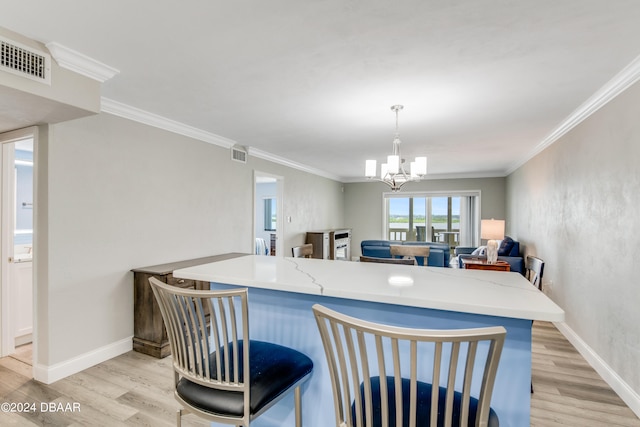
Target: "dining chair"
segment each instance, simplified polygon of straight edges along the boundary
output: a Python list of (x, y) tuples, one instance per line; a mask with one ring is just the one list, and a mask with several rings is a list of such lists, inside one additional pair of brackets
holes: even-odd
[(490, 406), (493, 388), (506, 333), (502, 326), (471, 329), (433, 330), (398, 327), (357, 319), (317, 304), (312, 307), (324, 347), (332, 385), (336, 427), (375, 426), (387, 427), (392, 426), (459, 426), (493, 427), (499, 425), (498, 415)]
[(527, 256), (525, 266), (525, 271), (527, 279), (535, 286), (537, 286), (539, 290), (542, 290), (542, 279), (544, 271), (544, 266), (545, 264), (543, 260), (534, 256)]
[(416, 261), (414, 259), (392, 258), (384, 258), (364, 256), (360, 256), (360, 262), (381, 263), (389, 264), (406, 265), (416, 265)]
[(313, 244), (309, 243), (300, 246), (292, 247), (292, 256), (295, 258), (302, 257), (307, 258), (311, 258), (313, 255)]
[(248, 427), (250, 422), (292, 391), (294, 396), (296, 427), (302, 426), (300, 385), (311, 375), (313, 364), (310, 358), (294, 349), (266, 342), (250, 340), (249, 331), (248, 292), (246, 288), (220, 291), (186, 289), (165, 284), (152, 276), (149, 280), (165, 324), (170, 345), (174, 372), (174, 396), (182, 407), (177, 412), (177, 426), (181, 425), (182, 414), (193, 413), (209, 421)]
[[(535, 286), (542, 292), (542, 279), (544, 271), (544, 266), (545, 264), (543, 260), (537, 257), (533, 256), (527, 256), (525, 263), (525, 277)], [(531, 381), (531, 393), (534, 393), (533, 383)]]
[[(393, 257), (397, 256), (401, 256), (405, 259), (414, 259), (417, 257), (424, 257), (423, 265), (425, 266), (429, 265), (427, 260), (430, 253), (430, 246), (406, 245), (390, 245), (390, 252)], [(418, 265), (417, 260), (415, 265)]]
[(255, 241), (255, 254), (258, 255), (269, 255), (270, 253), (270, 249), (263, 238), (256, 238)]

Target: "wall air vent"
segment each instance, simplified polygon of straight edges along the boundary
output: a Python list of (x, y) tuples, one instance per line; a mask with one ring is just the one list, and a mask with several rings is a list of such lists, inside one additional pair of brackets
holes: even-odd
[(2, 37), (0, 37), (0, 69), (21, 76), (43, 83), (50, 84), (51, 60), (51, 55)]
[(247, 163), (247, 151), (242, 148), (236, 147), (232, 147), (231, 150), (231, 156), (232, 160), (242, 163)]

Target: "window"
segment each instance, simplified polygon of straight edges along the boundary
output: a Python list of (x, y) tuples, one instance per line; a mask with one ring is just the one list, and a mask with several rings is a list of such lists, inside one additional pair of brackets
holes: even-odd
[(452, 248), (459, 245), (470, 246), (477, 246), (480, 221), (479, 214), (479, 192), (431, 193), (407, 193), (403, 194), (389, 193), (384, 194), (385, 206), (385, 235), (389, 240), (406, 241), (422, 241), (448, 243)]
[(264, 198), (264, 231), (276, 231), (276, 221), (277, 217), (276, 200), (275, 198)]

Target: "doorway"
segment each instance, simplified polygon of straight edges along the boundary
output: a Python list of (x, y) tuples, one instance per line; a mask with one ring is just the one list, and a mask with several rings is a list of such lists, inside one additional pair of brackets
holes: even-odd
[(19, 355), (22, 360), (27, 354), (32, 365), (31, 348), (34, 330), (34, 282), (33, 278), (34, 238), (34, 149), (37, 137), (37, 128), (30, 128), (21, 130), (0, 134), (0, 221), (2, 225), (0, 235), (0, 356)]
[(283, 256), (282, 248), (283, 236), (283, 177), (262, 172), (254, 171), (254, 227), (253, 225), (254, 251), (255, 254), (271, 256)]

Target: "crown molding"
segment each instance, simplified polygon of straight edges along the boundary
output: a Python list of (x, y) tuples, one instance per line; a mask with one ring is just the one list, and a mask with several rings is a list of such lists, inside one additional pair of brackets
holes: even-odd
[(471, 179), (494, 178), (503, 178), (507, 175), (502, 171), (495, 170), (493, 171), (479, 171), (467, 172), (449, 173), (433, 174), (429, 174), (422, 180), (434, 180), (457, 179)]
[[(503, 172), (466, 173), (452, 174), (429, 175), (426, 180), (445, 179), (478, 178), (505, 177), (512, 173), (589, 117), (640, 79), (640, 56), (639, 56), (601, 88), (570, 115), (532, 150), (519, 161), (515, 162)], [(101, 107), (102, 111), (155, 127), (230, 149), (236, 142), (230, 139), (192, 127), (140, 109), (103, 97)], [(358, 178), (348, 178), (329, 173), (267, 152), (253, 147), (247, 147), (247, 152), (251, 156), (344, 183), (363, 182), (368, 181)]]
[(45, 45), (59, 66), (98, 81), (102, 83), (119, 74), (119, 70), (95, 60), (85, 55), (64, 46), (56, 42), (51, 42)]
[[(507, 175), (502, 171), (487, 171), (485, 172), (472, 172), (456, 173), (434, 174), (428, 174), (416, 182), (436, 180), (461, 179), (472, 179), (495, 178), (503, 178)], [(373, 183), (380, 182), (374, 179), (372, 180), (365, 177), (352, 177), (348, 178), (343, 178), (342, 183), (365, 183), (369, 182)]]
[(340, 182), (343, 182), (342, 177), (299, 163), (290, 160), (267, 152), (253, 147), (247, 147), (248, 154), (253, 157), (260, 158), (275, 163), (316, 175)]
[[(199, 129), (128, 105), (102, 96), (101, 101), (101, 111), (154, 127), (229, 149), (236, 144), (236, 141), (208, 132)], [(246, 147), (248, 155), (316, 175), (337, 181), (342, 181), (340, 177), (306, 165), (251, 147)]]
[(232, 140), (164, 117), (103, 97), (101, 99), (101, 111), (144, 124), (205, 142), (223, 147), (229, 149), (237, 143)]
[(571, 114), (555, 129), (521, 160), (513, 164), (506, 170), (505, 174), (508, 175), (514, 172), (523, 165), (589, 117), (635, 83), (640, 79), (640, 55), (621, 71), (617, 74)]
[[(103, 97), (101, 101), (101, 111), (151, 126), (226, 148), (236, 145), (236, 141), (192, 127), (140, 109)], [(256, 148), (248, 146), (246, 149), (249, 156), (258, 158), (308, 173), (344, 183), (357, 182), (369, 182), (365, 179), (343, 177), (300, 163), (276, 155)], [(453, 174), (430, 175), (424, 180), (437, 179), (505, 177), (505, 173), (495, 172), (487, 172), (485, 173)]]

